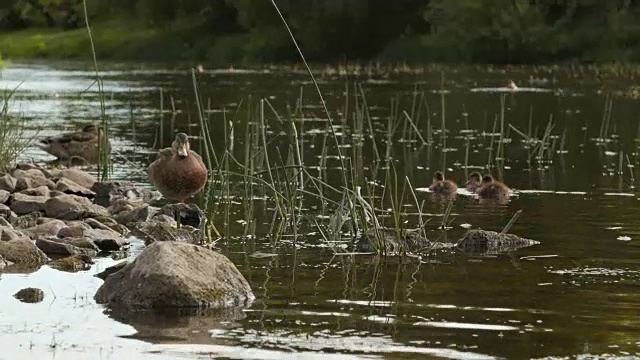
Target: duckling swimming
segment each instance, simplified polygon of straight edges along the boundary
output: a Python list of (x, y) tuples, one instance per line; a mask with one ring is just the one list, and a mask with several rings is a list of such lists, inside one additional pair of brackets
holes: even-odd
[(448, 196), (456, 194), (457, 188), (457, 184), (451, 180), (445, 180), (442, 171), (436, 171), (434, 175), (432, 184), (430, 185), (429, 190), (438, 195), (443, 195)]
[(166, 148), (159, 151), (155, 161), (148, 167), (149, 181), (155, 185), (163, 196), (169, 199), (176, 200), (182, 203), (188, 198), (194, 195), (204, 188), (207, 181), (208, 175), (207, 169), (203, 162), (201, 157), (195, 152), (190, 150), (190, 146), (188, 136), (183, 133), (178, 133), (170, 148)]
[[(103, 129), (95, 125), (91, 124), (84, 127), (79, 131), (63, 133), (59, 135), (44, 137), (36, 144), (39, 148), (54, 156), (61, 160), (69, 160), (73, 158), (77, 158), (82, 159), (88, 162), (96, 162), (99, 158), (99, 146), (104, 136)], [(106, 139), (106, 150), (107, 154), (111, 152), (111, 146), (108, 139)], [(105, 149), (100, 149), (102, 152)]]
[(481, 184), (481, 180), (482, 176), (479, 172), (472, 172), (469, 176), (469, 177), (465, 185), (466, 190), (470, 192), (475, 193), (478, 188), (479, 188)]
[(505, 200), (509, 198), (509, 188), (503, 183), (494, 179), (492, 176), (487, 174), (483, 176), (480, 186), (476, 191), (480, 198), (480, 199), (484, 199)]

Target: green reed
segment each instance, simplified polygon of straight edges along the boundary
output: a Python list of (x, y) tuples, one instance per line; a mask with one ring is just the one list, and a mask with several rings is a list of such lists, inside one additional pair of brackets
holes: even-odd
[(20, 85), (11, 91), (4, 91), (2, 94), (2, 103), (0, 106), (0, 171), (8, 171), (23, 151), (31, 145), (31, 141), (36, 136), (26, 136), (27, 120), (20, 114), (14, 115), (10, 114), (10, 110), (14, 95)]
[(95, 46), (89, 22), (86, 0), (82, 1), (86, 28), (89, 39), (91, 50), (95, 74), (95, 84), (97, 85), (101, 116), (101, 122), (100, 127), (102, 130), (102, 134), (99, 138), (98, 145), (98, 168), (97, 166), (98, 179), (102, 181), (109, 179), (110, 175), (113, 170), (108, 143), (109, 135), (109, 122), (106, 113), (105, 98), (102, 78), (101, 78), (99, 70)]

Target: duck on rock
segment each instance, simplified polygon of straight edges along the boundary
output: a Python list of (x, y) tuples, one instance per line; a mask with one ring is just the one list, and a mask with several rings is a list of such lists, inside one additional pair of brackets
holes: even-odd
[(93, 124), (84, 127), (79, 131), (63, 133), (59, 135), (44, 137), (36, 144), (39, 148), (56, 157), (60, 160), (64, 160), (81, 159), (87, 162), (98, 162), (100, 151), (105, 151), (104, 147), (106, 144), (106, 154), (111, 153), (111, 146), (107, 137), (103, 142), (104, 133), (103, 129)]
[(188, 198), (194, 195), (204, 188), (207, 181), (208, 175), (207, 169), (199, 155), (190, 149), (189, 139), (187, 135), (183, 133), (178, 133), (175, 138), (171, 147), (160, 150), (155, 161), (148, 167), (149, 178), (150, 182), (157, 187), (160, 193), (165, 197), (172, 200), (176, 200), (182, 203)]

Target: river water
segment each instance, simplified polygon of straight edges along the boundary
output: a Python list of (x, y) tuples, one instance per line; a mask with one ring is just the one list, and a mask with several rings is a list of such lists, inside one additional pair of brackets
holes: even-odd
[[(638, 155), (639, 103), (634, 99), (633, 74), (601, 73), (589, 68), (458, 68), (347, 75), (319, 70), (318, 81), (339, 137), (354, 130), (349, 122), (340, 127), (341, 115), (355, 112), (355, 90), (365, 94), (374, 141), (384, 152), (390, 112), (403, 119), (403, 110), (413, 117), (427, 146), (413, 132), (412, 141), (401, 141), (412, 124), (398, 120), (390, 153), (399, 176), (409, 178), (424, 212), (434, 219), (427, 225), (429, 235), (442, 236), (438, 228), (446, 206), (425, 191), (435, 170), (446, 170), (446, 176), (463, 185), (467, 172), (478, 169), (501, 177), (514, 191), (508, 205), (487, 207), (461, 195), (453, 204), (447, 239), (456, 239), (469, 227), (500, 231), (518, 209), (523, 212), (509, 231), (541, 243), (509, 253), (478, 256), (463, 255), (401, 259), (339, 253), (325, 242), (314, 227), (301, 228), (301, 237), (274, 242), (270, 234), (273, 204), (258, 199), (253, 203), (257, 224), (254, 236), (243, 236), (246, 208), (232, 203), (228, 227), (219, 216), (213, 223), (228, 232), (218, 245), (251, 283), (257, 301), (247, 310), (221, 314), (118, 315), (94, 303), (93, 295), (102, 281), (92, 275), (117, 262), (103, 257), (88, 272), (64, 273), (45, 266), (31, 274), (0, 273), (0, 359), (237, 358), (249, 359), (326, 358), (563, 358), (586, 357), (631, 358), (640, 355), (640, 222)], [(146, 169), (158, 148), (168, 146), (177, 130), (198, 135), (200, 130), (191, 71), (183, 68), (159, 68), (122, 64), (103, 64), (104, 114), (109, 118), (113, 155), (113, 179), (126, 179), (148, 187)], [(282, 115), (302, 97), (304, 120), (296, 122), (305, 165), (311, 169), (320, 165), (327, 119), (310, 77), (301, 70), (273, 68), (257, 70), (215, 69), (196, 74), (201, 100), (210, 119), (213, 148), (224, 149), (226, 121), (242, 129), (241, 107), (264, 98)], [(14, 64), (1, 72), (0, 90), (17, 88), (10, 111), (26, 118), (26, 136), (43, 136), (69, 130), (102, 118), (101, 102), (90, 65), (83, 63)], [(11, 295), (28, 285), (45, 291), (45, 300), (38, 304), (22, 304)], [(541, 138), (549, 122), (548, 147), (535, 154), (525, 146), (525, 138)], [(54, 159), (34, 146), (20, 155), (22, 160), (43, 163)], [(277, 144), (286, 143), (288, 134), (279, 132), (275, 115), (267, 116), (269, 133)], [(301, 216), (312, 218), (318, 214), (318, 201), (309, 198)], [(375, 158), (372, 142), (364, 146), (364, 169), (370, 168)], [(327, 181), (337, 181), (342, 174), (330, 160)], [(419, 122), (412, 100), (425, 95)], [(502, 127), (504, 162), (495, 160)], [(522, 88), (515, 92), (500, 88), (511, 78)], [(203, 154), (202, 140), (193, 140), (192, 148)], [(139, 253), (144, 245), (135, 241), (130, 257)], [(330, 145), (327, 153), (335, 155), (336, 146)], [(408, 212), (416, 210), (414, 204), (405, 204)], [(443, 109), (446, 139), (442, 138)], [(203, 195), (190, 200), (202, 204)], [(238, 159), (244, 146), (238, 141)]]

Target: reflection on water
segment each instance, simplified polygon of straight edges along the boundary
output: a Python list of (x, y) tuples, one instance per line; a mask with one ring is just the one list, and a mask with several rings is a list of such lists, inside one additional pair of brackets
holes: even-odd
[[(486, 255), (439, 253), (420, 258), (378, 260), (368, 255), (336, 254), (314, 228), (305, 228), (302, 240), (286, 238), (276, 247), (267, 239), (273, 208), (263, 194), (254, 194), (254, 217), (259, 220), (255, 237), (243, 238), (242, 194), (235, 199), (227, 242), (219, 244), (252, 284), (257, 300), (251, 308), (241, 312), (200, 312), (192, 314), (116, 313), (97, 306), (91, 297), (102, 281), (92, 276), (116, 261), (102, 258), (90, 271), (69, 274), (44, 267), (31, 274), (0, 274), (0, 358), (73, 358), (91, 353), (91, 358), (209, 358), (213, 356), (250, 359), (315, 358), (549, 358), (595, 354), (610, 358), (640, 355), (639, 321), (640, 245), (639, 195), (634, 184), (638, 175), (638, 102), (617, 97), (609, 125), (601, 127), (605, 101), (597, 77), (577, 79), (561, 69), (538, 91), (479, 91), (505, 82), (494, 73), (460, 71), (447, 76), (441, 92), (441, 72), (360, 79), (367, 97), (375, 142), (384, 150), (391, 97), (398, 95), (400, 109), (409, 109), (416, 84), (426, 93), (422, 119), (416, 125), (434, 146), (420, 146), (421, 139), (397, 139), (391, 149), (397, 173), (408, 177), (415, 190), (427, 189), (435, 170), (445, 170), (447, 176), (462, 185), (470, 172), (490, 166), (514, 191), (508, 205), (481, 204), (465, 189), (460, 189), (449, 218), (451, 230), (444, 233), (439, 228), (447, 203), (433, 201), (429, 192), (415, 191), (421, 213), (434, 216), (427, 226), (428, 237), (454, 243), (469, 227), (500, 231), (518, 209), (524, 210), (510, 231), (541, 243), (515, 252)], [(104, 72), (105, 110), (112, 127), (114, 176), (148, 186), (145, 169), (156, 150), (169, 144), (177, 130), (196, 135), (199, 129), (189, 70), (130, 69), (116, 65)], [(220, 69), (198, 74), (201, 96), (210, 117), (215, 146), (222, 150), (225, 122), (250, 93), (256, 98), (267, 98), (281, 113), (303, 93), (304, 121), (295, 120), (303, 145), (303, 161), (315, 175), (322, 160), (331, 179), (340, 177), (339, 161), (334, 152), (323, 156), (322, 148), (327, 129), (322, 107), (307, 76), (301, 72)], [(0, 89), (18, 89), (11, 111), (26, 116), (29, 136), (55, 134), (101, 118), (100, 104), (90, 65), (16, 65), (1, 72)], [(354, 85), (335, 75), (321, 74), (321, 86), (340, 138), (352, 136), (351, 124), (340, 124), (340, 114), (345, 111), (344, 93)], [(46, 298), (39, 304), (22, 304), (11, 295), (28, 286), (43, 289)], [(554, 119), (548, 149), (535, 148), (535, 138), (542, 138), (550, 117)], [(266, 132), (284, 144), (287, 140), (276, 120), (270, 117)], [(21, 155), (24, 160), (51, 161), (50, 156), (33, 147)], [(508, 76), (523, 85), (530, 76), (526, 69), (517, 69)], [(442, 142), (441, 93), (446, 99), (446, 142)], [(363, 169), (369, 169), (373, 158), (370, 139), (366, 140)], [(507, 136), (502, 141), (501, 168), (496, 158), (501, 126)], [(305, 205), (311, 217), (319, 205), (308, 199)], [(611, 79), (611, 86), (627, 86), (626, 79)], [(419, 213), (414, 203), (402, 208), (409, 214)], [(201, 139), (195, 139), (193, 148), (202, 153)], [(351, 146), (340, 147), (350, 156)], [(606, 141), (595, 141), (605, 132)]]

